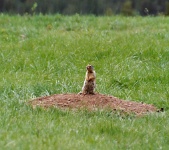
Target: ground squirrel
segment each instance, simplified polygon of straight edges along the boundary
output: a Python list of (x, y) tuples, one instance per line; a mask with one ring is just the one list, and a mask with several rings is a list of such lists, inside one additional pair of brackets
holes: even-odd
[(96, 74), (92, 65), (87, 65), (86, 68), (87, 72), (86, 70), (85, 80), (83, 85), (82, 90), (79, 94), (94, 94), (94, 92), (96, 85)]

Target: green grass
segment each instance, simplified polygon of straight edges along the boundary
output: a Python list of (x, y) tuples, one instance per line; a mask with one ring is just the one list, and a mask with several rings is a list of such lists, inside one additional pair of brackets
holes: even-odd
[[(124, 149), (140, 150), (143, 149), (160, 149), (167, 150), (169, 147), (169, 140), (168, 136), (169, 130), (169, 81), (169, 43), (169, 28), (168, 24), (169, 18), (165, 17), (124, 17), (120, 16), (108, 17), (82, 16), (77, 15), (71, 16), (54, 15), (22, 16), (11, 16), (0, 14), (0, 21), (0, 107), (0, 148), (4, 150), (11, 150), (47, 149), (51, 150), (56, 149)], [(96, 112), (78, 111), (74, 112), (55, 109), (44, 110), (40, 108), (34, 109), (24, 103), (32, 98), (59, 93), (76, 93), (80, 91), (83, 83), (85, 72), (85, 67), (88, 63), (94, 65), (97, 75), (97, 91), (101, 93), (108, 94), (124, 99), (153, 104), (159, 108), (163, 107), (166, 111), (162, 113), (155, 113), (144, 117), (138, 118), (131, 116), (122, 116), (116, 113), (110, 111)]]

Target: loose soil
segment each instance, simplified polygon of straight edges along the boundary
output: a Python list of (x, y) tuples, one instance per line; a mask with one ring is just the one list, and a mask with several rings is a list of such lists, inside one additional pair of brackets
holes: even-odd
[(114, 111), (118, 111), (126, 113), (132, 113), (137, 115), (141, 115), (157, 111), (157, 108), (151, 104), (148, 104), (125, 100), (122, 100), (118, 98), (111, 96), (97, 93), (93, 95), (91, 95), (69, 94), (57, 94), (49, 96), (41, 97), (34, 99), (28, 102), (33, 106), (33, 108), (37, 107), (37, 106), (45, 108), (54, 107), (64, 109), (78, 109), (97, 110), (104, 110), (106, 109)]

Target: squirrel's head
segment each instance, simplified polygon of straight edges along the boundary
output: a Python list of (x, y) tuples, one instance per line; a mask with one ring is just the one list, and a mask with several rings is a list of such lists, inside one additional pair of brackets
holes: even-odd
[(94, 68), (93, 66), (88, 64), (86, 67), (87, 71), (89, 72), (93, 72)]

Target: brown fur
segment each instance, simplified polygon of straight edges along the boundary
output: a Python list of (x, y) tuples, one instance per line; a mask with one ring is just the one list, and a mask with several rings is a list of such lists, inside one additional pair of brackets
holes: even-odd
[(87, 72), (86, 70), (85, 80), (83, 85), (82, 90), (79, 94), (94, 94), (95, 89), (96, 85), (96, 74), (92, 65), (87, 65), (86, 68)]

